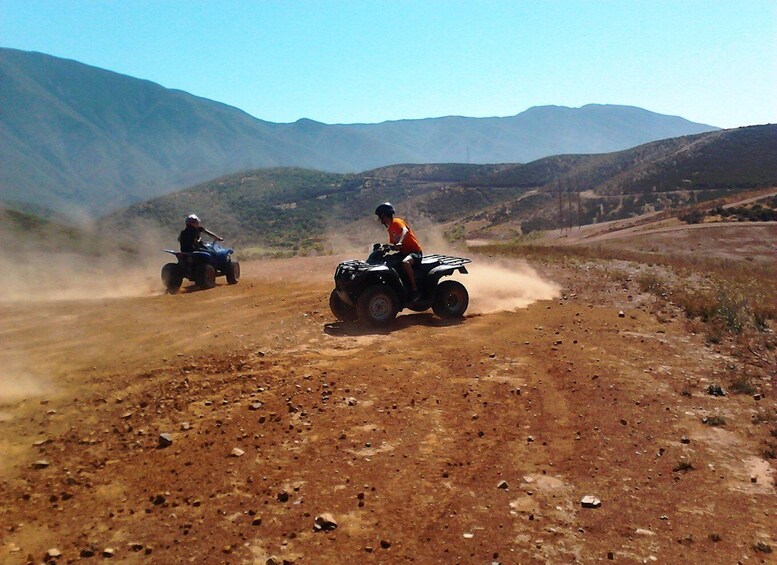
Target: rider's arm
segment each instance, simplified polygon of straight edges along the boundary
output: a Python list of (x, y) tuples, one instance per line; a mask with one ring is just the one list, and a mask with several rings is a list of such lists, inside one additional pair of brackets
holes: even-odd
[(406, 226), (402, 226), (402, 231), (398, 238), (396, 242), (393, 243), (396, 245), (401, 245), (403, 241), (409, 230)]
[(203, 227), (203, 231), (212, 237), (220, 241), (224, 241), (222, 240), (224, 239), (214, 233)]

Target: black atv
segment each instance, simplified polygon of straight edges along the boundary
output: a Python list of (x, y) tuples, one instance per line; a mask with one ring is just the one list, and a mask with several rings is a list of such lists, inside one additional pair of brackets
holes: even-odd
[(457, 281), (451, 280), (440, 282), (441, 277), (452, 275), (456, 271), (467, 274), (465, 264), (470, 263), (470, 259), (435, 254), (424, 256), (419, 264), (414, 265), (415, 278), (421, 297), (415, 301), (410, 301), (410, 286), (401, 264), (402, 255), (391, 245), (375, 243), (367, 261), (351, 260), (341, 262), (334, 273), (335, 288), (330, 295), (329, 303), (332, 312), (339, 321), (360, 321), (376, 326), (389, 324), (404, 307), (419, 312), (432, 308), (435, 314), (445, 319), (462, 318), (468, 306), (469, 296), (465, 287)]

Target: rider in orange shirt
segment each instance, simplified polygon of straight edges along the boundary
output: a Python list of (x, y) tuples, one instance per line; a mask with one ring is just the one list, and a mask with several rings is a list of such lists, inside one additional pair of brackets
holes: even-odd
[(413, 264), (420, 263), (422, 256), (422, 249), (409, 225), (403, 219), (395, 217), (395, 211), (393, 205), (385, 201), (376, 208), (375, 213), (381, 222), (388, 230), (390, 244), (395, 245), (403, 256), (402, 261), (403, 268), (410, 283), (411, 288), (410, 301), (417, 301), (420, 297), (413, 270)]

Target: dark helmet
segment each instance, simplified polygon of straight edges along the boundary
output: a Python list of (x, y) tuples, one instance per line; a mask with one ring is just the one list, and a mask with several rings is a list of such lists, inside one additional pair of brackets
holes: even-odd
[(389, 202), (385, 202), (377, 206), (375, 210), (375, 214), (379, 217), (386, 216), (394, 216), (395, 212), (393, 205)]

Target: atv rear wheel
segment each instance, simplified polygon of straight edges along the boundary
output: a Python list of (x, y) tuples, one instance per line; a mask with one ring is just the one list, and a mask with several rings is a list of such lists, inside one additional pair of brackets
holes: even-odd
[(231, 261), (227, 263), (225, 270), (225, 274), (228, 284), (235, 284), (239, 281), (240, 275), (240, 267), (239, 262), (235, 261)]
[(214, 267), (209, 264), (201, 264), (196, 267), (195, 272), (195, 281), (198, 286), (203, 289), (210, 289), (216, 286), (216, 272)]
[(399, 300), (396, 293), (389, 287), (384, 285), (373, 285), (362, 292), (357, 301), (356, 310), (359, 320), (374, 326), (379, 326), (389, 324), (396, 316), (399, 309)]
[(163, 266), (161, 273), (161, 279), (168, 293), (175, 294), (181, 287), (183, 280), (183, 274), (178, 264), (174, 263), (168, 263)]
[(444, 319), (462, 318), (468, 306), (469, 297), (466, 288), (457, 281), (449, 280), (441, 283), (437, 286), (432, 306), (434, 313)]
[(341, 299), (336, 290), (333, 290), (329, 298), (329, 303), (330, 309), (336, 318), (341, 321), (356, 321), (358, 318), (356, 311), (353, 306), (349, 305)]

